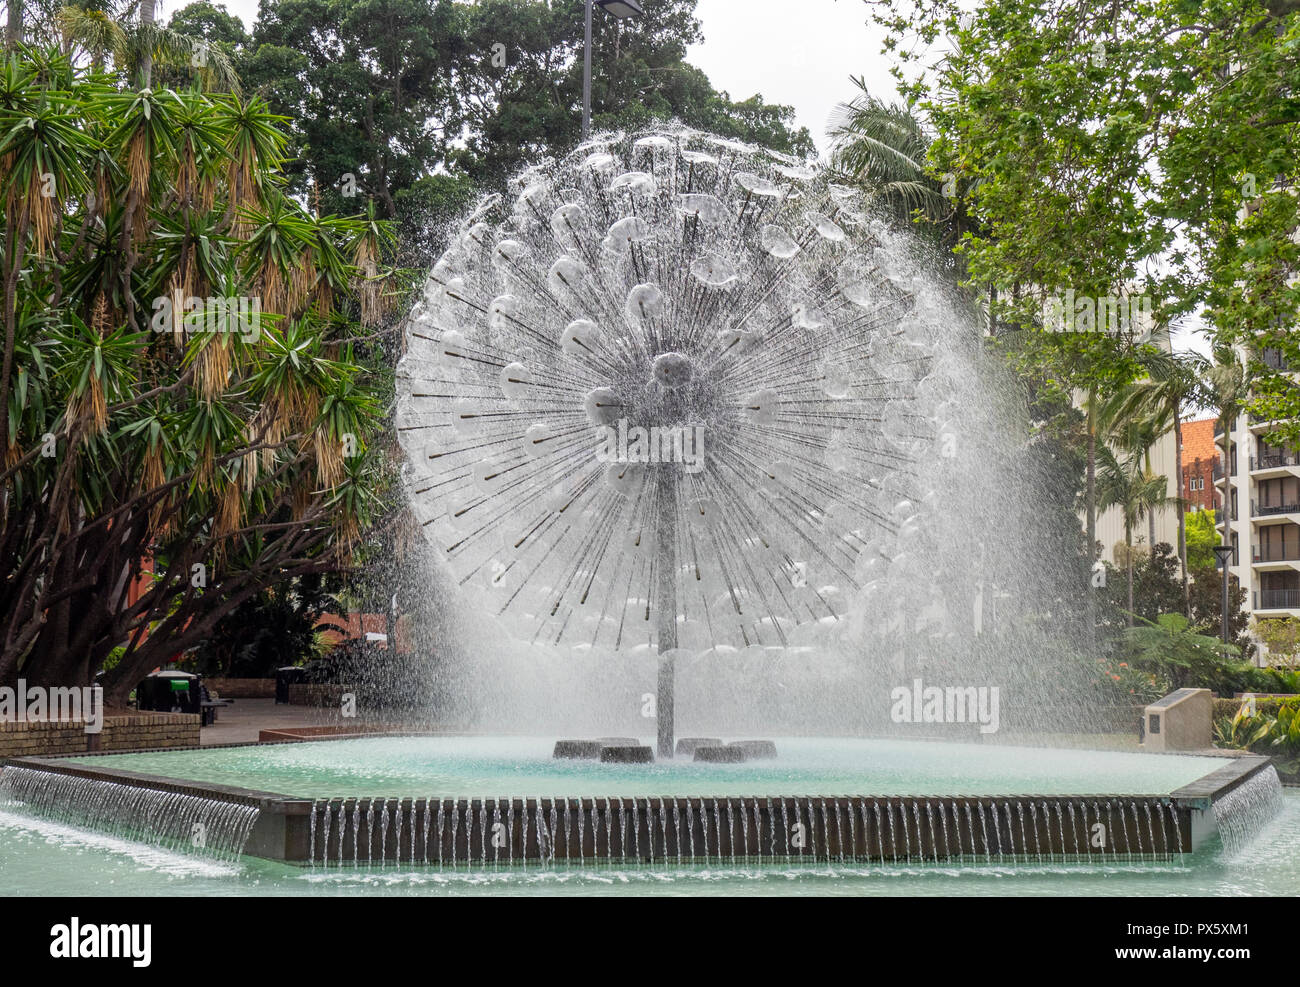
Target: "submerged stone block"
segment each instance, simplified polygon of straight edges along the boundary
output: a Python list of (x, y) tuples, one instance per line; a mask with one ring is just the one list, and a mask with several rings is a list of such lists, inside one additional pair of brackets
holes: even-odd
[(596, 739), (596, 742), (602, 746), (639, 746), (641, 742), (639, 738), (633, 737), (601, 737)]
[(732, 745), (724, 746), (701, 746), (696, 748), (694, 752), (694, 761), (712, 763), (742, 763), (748, 759), (747, 753), (743, 748)]
[(694, 737), (690, 738), (679, 738), (676, 743), (676, 757), (692, 757), (699, 747), (717, 747), (724, 746), (721, 738), (703, 738)]
[(560, 759), (595, 759), (601, 756), (601, 745), (598, 741), (584, 740), (562, 740), (556, 742), (553, 752), (553, 758)]
[(744, 750), (749, 759), (772, 759), (777, 757), (777, 751), (775, 743), (770, 740), (745, 740), (731, 742), (728, 746)]
[(621, 746), (606, 745), (600, 748), (599, 759), (605, 763), (650, 763), (654, 761), (654, 756), (652, 748), (648, 746), (635, 745)]

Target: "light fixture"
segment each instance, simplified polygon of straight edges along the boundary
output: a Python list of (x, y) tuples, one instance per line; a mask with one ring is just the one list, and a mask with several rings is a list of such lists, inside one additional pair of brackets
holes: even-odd
[(595, 0), (596, 4), (609, 14), (619, 19), (642, 16), (643, 10), (635, 0)]
[[(581, 129), (582, 139), (586, 140), (589, 134), (590, 122), (591, 80), (591, 29), (593, 0), (586, 0), (585, 7), (584, 46), (583, 101)], [(635, 0), (594, 0), (595, 4), (608, 14), (619, 19), (626, 19), (643, 16), (643, 10)]]

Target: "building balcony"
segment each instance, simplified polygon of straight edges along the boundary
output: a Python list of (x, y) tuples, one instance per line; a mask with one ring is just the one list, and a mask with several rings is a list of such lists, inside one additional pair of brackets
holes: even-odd
[(1295, 563), (1300, 562), (1300, 550), (1295, 549), (1283, 550), (1279, 549), (1267, 550), (1255, 549), (1253, 555), (1253, 564), (1258, 565), (1276, 563)]
[(1254, 595), (1254, 610), (1281, 610), (1300, 609), (1300, 589), (1283, 589), (1279, 590), (1267, 590), (1257, 591)]
[(1260, 505), (1252, 500), (1251, 511), (1251, 516), (1261, 518), (1283, 516), (1291, 514), (1300, 514), (1300, 503), (1273, 505)]
[(1250, 469), (1252, 473), (1265, 470), (1282, 469), (1300, 466), (1300, 453), (1291, 452), (1269, 455), (1250, 458)]
[(1250, 415), (1248, 422), (1248, 427), (1251, 432), (1257, 434), (1261, 434), (1273, 430), (1286, 423), (1286, 419), (1279, 419), (1273, 418), (1265, 419)]
[(1262, 349), (1259, 353), (1260, 362), (1271, 369), (1288, 372), (1292, 369), (1288, 364), (1283, 355), (1280, 349), (1270, 347)]

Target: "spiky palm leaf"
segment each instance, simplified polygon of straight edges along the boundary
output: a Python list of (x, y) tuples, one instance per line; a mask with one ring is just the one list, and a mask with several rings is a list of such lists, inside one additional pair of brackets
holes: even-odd
[(888, 104), (869, 93), (864, 78), (854, 76), (851, 80), (860, 92), (849, 102), (840, 104), (833, 113), (829, 132), (833, 145), (831, 165), (852, 180), (868, 187), (874, 194), (876, 201), (900, 220), (905, 220), (918, 210), (931, 222), (939, 222), (953, 212), (940, 186), (925, 173), (925, 155), (930, 142), (915, 117), (900, 104)]
[(109, 60), (120, 66), (128, 65), (131, 55), (131, 40), (126, 30), (106, 9), (88, 5), (69, 5), (61, 8), (56, 16), (56, 24), (65, 44), (70, 48), (81, 48), (89, 55), (95, 71), (102, 71)]

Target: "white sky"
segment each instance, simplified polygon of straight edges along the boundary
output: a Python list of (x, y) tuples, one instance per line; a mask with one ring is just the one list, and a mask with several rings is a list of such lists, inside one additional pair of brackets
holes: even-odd
[(798, 125), (807, 127), (823, 154), (827, 149), (826, 134), (828, 119), (835, 105), (852, 97), (856, 91), (849, 81), (849, 75), (864, 75), (873, 95), (893, 101), (896, 87), (881, 52), (883, 32), (868, 23), (868, 7), (860, 0), (699, 0), (697, 15), (702, 24), (704, 42), (689, 49), (688, 60), (703, 70), (714, 86), (740, 101), (760, 92), (766, 102), (794, 105)]

